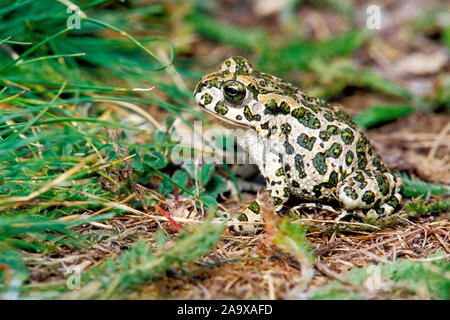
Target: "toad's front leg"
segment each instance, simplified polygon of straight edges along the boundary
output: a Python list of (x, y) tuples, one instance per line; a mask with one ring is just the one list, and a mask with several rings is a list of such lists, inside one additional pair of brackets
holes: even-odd
[[(283, 208), (283, 204), (289, 199), (289, 191), (287, 185), (280, 155), (274, 152), (267, 152), (266, 156), (263, 161), (261, 161), (260, 171), (266, 180), (266, 190), (271, 197), (275, 206), (275, 213), (278, 213)], [(237, 217), (227, 217), (232, 221), (259, 223), (263, 222), (263, 216), (261, 212), (263, 204), (257, 199), (248, 206), (246, 210)], [(262, 230), (262, 226), (254, 224), (238, 224), (230, 226), (230, 229), (238, 233), (245, 234), (255, 233)]]
[(284, 203), (289, 199), (290, 194), (285, 175), (283, 167), (283, 162), (280, 154), (273, 152), (268, 152), (266, 160), (264, 164), (264, 176), (266, 180), (266, 190), (271, 197), (275, 206), (275, 213), (280, 212), (283, 208)]

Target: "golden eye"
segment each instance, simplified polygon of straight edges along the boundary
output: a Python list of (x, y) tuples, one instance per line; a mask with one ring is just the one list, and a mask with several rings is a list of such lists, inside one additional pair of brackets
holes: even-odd
[(233, 80), (228, 80), (230, 81), (225, 82), (223, 86), (223, 91), (225, 98), (229, 101), (233, 103), (239, 103), (243, 101), (245, 99), (246, 95), (246, 90), (245, 86), (241, 83), (237, 81)]

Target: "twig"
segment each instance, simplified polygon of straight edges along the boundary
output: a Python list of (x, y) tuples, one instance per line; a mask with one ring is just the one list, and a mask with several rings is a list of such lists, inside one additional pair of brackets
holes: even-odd
[(138, 106), (134, 104), (127, 102), (115, 100), (111, 100), (105, 99), (95, 98), (94, 101), (97, 102), (102, 102), (113, 103), (122, 107), (124, 107), (138, 114), (147, 120), (160, 131), (164, 131), (163, 129), (156, 119), (147, 112)]
[(293, 222), (301, 222), (306, 221), (323, 223), (342, 224), (353, 225), (370, 227), (379, 230), (381, 230), (381, 228), (369, 224), (354, 222), (337, 221), (331, 220), (324, 220), (316, 219), (302, 218)]
[(318, 270), (328, 277), (335, 279), (343, 283), (351, 286), (352, 288), (357, 289), (353, 284), (339, 274), (335, 272), (328, 268), (325, 264), (321, 262), (317, 262), (315, 266), (317, 270)]
[(438, 240), (444, 249), (447, 253), (450, 253), (450, 252), (446, 245), (439, 235), (436, 232), (432, 231), (432, 235)]
[[(379, 243), (377, 243), (373, 245), (366, 248), (364, 249), (367, 251), (381, 246), (391, 242), (398, 241), (399, 239), (395, 237), (388, 239)], [(343, 255), (334, 257), (335, 258), (341, 258), (345, 257), (348, 258), (361, 252), (358, 251), (360, 250), (356, 251), (352, 251)], [(417, 229), (402, 235), (403, 237), (407, 237), (422, 232), (422, 230), (417, 230)]]
[(448, 123), (441, 131), (436, 139), (433, 144), (428, 154), (427, 159), (430, 160), (434, 157), (437, 150), (442, 141), (449, 141), (443, 139), (450, 130), (450, 123)]

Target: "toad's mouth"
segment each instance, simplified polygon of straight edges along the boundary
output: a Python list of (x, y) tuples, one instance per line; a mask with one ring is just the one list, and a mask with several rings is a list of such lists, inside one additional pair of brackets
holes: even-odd
[(201, 106), (202, 109), (206, 111), (210, 114), (214, 116), (216, 118), (220, 120), (233, 127), (237, 127), (245, 129), (246, 129), (250, 126), (231, 120), (220, 115), (206, 108)]

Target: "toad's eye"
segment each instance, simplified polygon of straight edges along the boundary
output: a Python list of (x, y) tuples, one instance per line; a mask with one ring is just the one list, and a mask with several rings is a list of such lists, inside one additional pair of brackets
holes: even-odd
[(223, 91), (225, 98), (229, 101), (233, 103), (239, 103), (243, 101), (245, 99), (246, 95), (246, 90), (245, 86), (241, 83), (237, 81), (233, 80), (228, 80), (230, 81), (225, 82), (223, 86)]

